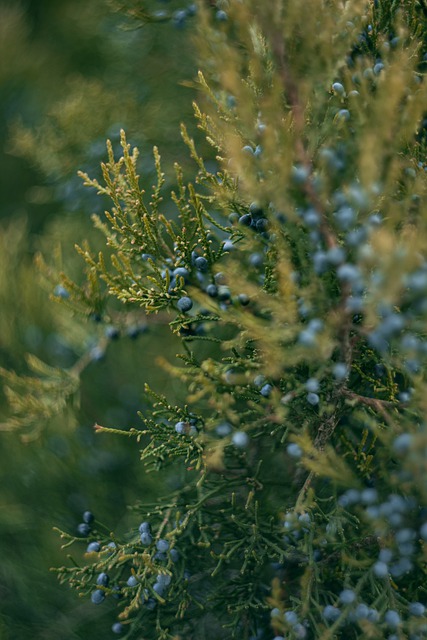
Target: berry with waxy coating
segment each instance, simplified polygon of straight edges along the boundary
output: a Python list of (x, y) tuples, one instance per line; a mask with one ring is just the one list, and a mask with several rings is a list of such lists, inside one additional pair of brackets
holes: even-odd
[(177, 305), (178, 309), (182, 312), (184, 313), (188, 311), (193, 307), (193, 303), (190, 297), (187, 296), (183, 296), (178, 300)]
[(170, 545), (168, 541), (164, 539), (159, 539), (156, 544), (156, 547), (158, 551), (162, 553), (166, 552), (169, 548)]
[(119, 622), (117, 622), (112, 625), (112, 632), (117, 635), (119, 635), (123, 633), (125, 629), (123, 625)]
[(105, 599), (105, 594), (102, 590), (96, 589), (98, 590), (93, 591), (91, 595), (91, 600), (93, 604), (101, 604)]
[(235, 446), (239, 448), (245, 448), (249, 445), (250, 439), (248, 435), (244, 432), (240, 431), (234, 433), (232, 437), (232, 441)]
[(85, 511), (83, 514), (82, 518), (84, 523), (90, 524), (94, 521), (94, 517), (93, 513), (89, 511)]
[(90, 525), (85, 522), (81, 523), (80, 523), (77, 528), (78, 534), (83, 536), (86, 537), (88, 536), (91, 530), (91, 529)]
[(109, 577), (104, 571), (97, 576), (96, 583), (98, 585), (107, 587), (109, 583)]

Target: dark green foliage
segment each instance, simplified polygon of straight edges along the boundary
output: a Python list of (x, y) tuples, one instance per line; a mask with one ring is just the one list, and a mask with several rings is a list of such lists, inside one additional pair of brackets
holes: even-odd
[[(29, 380), (4, 371), (13, 413), (9, 427), (40, 429), (40, 411), (62, 411), (84, 371), (97, 363), (111, 346), (113, 326), (118, 350), (126, 328), (167, 324), (180, 351), (177, 365), (159, 354), (155, 364), (165, 372), (167, 383), (145, 385), (144, 403), (132, 425), (94, 426), (99, 438), (128, 439), (140, 447), (141, 467), (170, 484), (160, 497), (142, 499), (131, 505), (132, 520), (126, 532), (113, 532), (96, 518), (76, 533), (57, 529), (71, 555), (67, 564), (55, 571), (80, 594), (118, 618), (123, 637), (155, 639), (302, 638), (425, 638), (425, 546), (427, 539), (425, 386), (427, 289), (424, 158), (419, 135), (427, 97), (422, 67), (426, 18), (421, 3), (307, 1), (303, 20), (299, 1), (265, 2), (198, 3), (197, 34), (203, 71), (198, 74), (204, 105), (194, 105), (196, 119), (216, 157), (215, 165), (206, 164), (184, 125), (180, 130), (196, 169), (190, 181), (176, 162), (174, 190), (167, 192), (158, 149), (154, 147), (155, 185), (144, 187), (138, 170), (138, 154), (121, 130), (119, 156), (108, 140), (108, 158), (102, 165), (102, 180), (81, 173), (82, 180), (110, 202), (109, 211), (92, 219), (106, 241), (101, 251), (84, 242), (76, 248), (86, 265), (86, 278), (78, 281), (40, 262), (56, 301), (79, 318), (92, 318), (110, 329), (65, 372), (49, 369), (33, 358), (33, 370), (45, 376), (30, 382), (35, 392), (22, 399)], [(126, 3), (129, 13), (144, 22), (160, 21), (144, 3)], [(179, 381), (182, 395), (168, 388)]]

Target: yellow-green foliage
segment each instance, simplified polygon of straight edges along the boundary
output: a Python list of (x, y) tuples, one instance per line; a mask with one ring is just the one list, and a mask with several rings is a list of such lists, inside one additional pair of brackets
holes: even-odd
[[(161, 500), (143, 499), (133, 507), (135, 523), (121, 536), (96, 522), (84, 534), (87, 557), (57, 570), (60, 578), (96, 604), (120, 594), (118, 617), (128, 638), (269, 638), (276, 634), (292, 638), (389, 638), (395, 631), (403, 637), (420, 637), (425, 631), (426, 462), (425, 387), (427, 290), (425, 134), (423, 118), (427, 95), (419, 23), (425, 25), (424, 4), (368, 2), (274, 0), (264, 3), (234, 0), (212, 7), (200, 2), (197, 35), (201, 69), (197, 81), (202, 95), (194, 106), (196, 120), (215, 156), (215, 165), (206, 161), (184, 124), (180, 131), (194, 165), (194, 178), (186, 181), (181, 163), (175, 163), (175, 191), (167, 193), (158, 147), (154, 147), (155, 184), (147, 187), (138, 167), (138, 154), (121, 130), (119, 157), (110, 140), (99, 180), (82, 171), (83, 182), (109, 200), (109, 211), (92, 219), (105, 239), (104, 249), (93, 248), (93, 239), (76, 246), (86, 268), (85, 279), (72, 277), (48, 264), (43, 266), (46, 279), (62, 283), (57, 295), (76, 318), (90, 316), (122, 333), (133, 317), (168, 326), (182, 344), (178, 366), (159, 353), (155, 361), (165, 376), (162, 385), (147, 384), (136, 424), (107, 426), (96, 421), (96, 433), (110, 439), (123, 435), (139, 444), (143, 468), (175, 480)], [(9, 424), (21, 429), (26, 408), (33, 417), (49, 403), (51, 379), (57, 373), (32, 360), (48, 381), (31, 383), (39, 398), (21, 396), (29, 380), (4, 372), (14, 413)], [(76, 378), (95, 364), (113, 339), (111, 334), (89, 348), (63, 374), (75, 393)], [(156, 19), (149, 5), (130, 3), (127, 10), (142, 22)], [(79, 536), (59, 528), (65, 546), (79, 550)], [(182, 384), (187, 398), (171, 398), (168, 382)], [(51, 399), (59, 411), (66, 403), (66, 388), (61, 400)]]

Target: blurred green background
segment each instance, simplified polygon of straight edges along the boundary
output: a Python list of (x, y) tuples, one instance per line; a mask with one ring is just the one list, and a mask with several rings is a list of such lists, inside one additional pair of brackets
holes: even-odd
[[(85, 238), (98, 243), (89, 215), (109, 205), (82, 185), (76, 173), (79, 168), (94, 176), (99, 175), (99, 164), (105, 157), (105, 139), (110, 138), (117, 151), (120, 127), (125, 128), (130, 142), (139, 146), (141, 181), (149, 187), (152, 182), (152, 145), (158, 144), (167, 174), (176, 159), (189, 169), (188, 153), (179, 136), (179, 122), (186, 121), (192, 135), (198, 135), (192, 120), (192, 101), (195, 97), (196, 60), (191, 42), (192, 21), (178, 29), (173, 20), (144, 26), (115, 10), (114, 2), (106, 0), (3, 0), (0, 4), (0, 354), (0, 366), (21, 373), (27, 373), (25, 354), (30, 351), (52, 366), (70, 366), (99, 339), (105, 329), (103, 323), (84, 318), (69, 318), (67, 311), (49, 298), (49, 288), (43, 288), (33, 259), (36, 252), (41, 251), (47, 263), (59, 260), (78, 282), (84, 268), (73, 247)], [(114, 613), (107, 607), (96, 608), (59, 584), (49, 567), (66, 564), (67, 560), (53, 525), (74, 533), (84, 510), (90, 509), (109, 529), (122, 530), (136, 522), (125, 506), (164, 489), (157, 478), (146, 476), (140, 464), (137, 445), (125, 439), (94, 435), (94, 422), (109, 426), (132, 426), (138, 421), (136, 410), (144, 409), (143, 386), (148, 377), (153, 388), (165, 388), (164, 374), (151, 366), (159, 354), (171, 359), (180, 347), (160, 323), (136, 339), (126, 336), (111, 344), (103, 361), (92, 362), (84, 372), (79, 402), (58, 420), (44, 426), (36, 440), (24, 444), (17, 433), (4, 430), (8, 414), (4, 391), (0, 388), (0, 470), (2, 477), (0, 496), (0, 639), (93, 639), (110, 637)], [(172, 14), (182, 3), (152, 1), (151, 8)], [(171, 400), (179, 402), (183, 392), (171, 386), (166, 390)]]

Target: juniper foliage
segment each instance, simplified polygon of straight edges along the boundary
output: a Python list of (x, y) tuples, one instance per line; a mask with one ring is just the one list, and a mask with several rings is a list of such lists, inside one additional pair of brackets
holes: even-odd
[[(425, 572), (427, 532), (425, 386), (427, 287), (425, 189), (425, 5), (419, 2), (348, 2), (309, 0), (303, 6), (294, 0), (260, 3), (247, 0), (198, 7), (201, 100), (194, 107), (196, 121), (216, 155), (217, 167), (208, 168), (184, 125), (180, 131), (196, 167), (193, 181), (185, 182), (181, 167), (176, 163), (176, 190), (166, 196), (159, 150), (153, 149), (158, 181), (150, 188), (139, 182), (137, 149), (132, 149), (122, 130), (120, 157), (107, 141), (108, 159), (102, 166), (102, 181), (81, 173), (84, 183), (112, 201), (109, 213), (92, 219), (105, 238), (105, 249), (95, 253), (87, 244), (77, 248), (86, 265), (87, 279), (81, 284), (61, 273), (56, 298), (79, 318), (95, 315), (110, 328), (98, 349), (83, 355), (71, 371), (54, 374), (33, 362), (49, 383), (37, 383), (37, 401), (52, 397), (57, 388), (49, 376), (63, 381), (63, 396), (75, 393), (74, 382), (87, 363), (97, 359), (129, 324), (129, 317), (168, 324), (181, 346), (178, 364), (159, 360), (171, 380), (181, 380), (187, 391), (186, 403), (175, 405), (168, 399), (168, 389), (145, 388), (150, 407), (141, 412), (131, 429), (94, 425), (101, 437), (129, 437), (140, 447), (142, 468), (165, 478), (172, 471), (179, 481), (162, 499), (133, 504), (134, 528), (122, 537), (86, 513), (78, 534), (59, 531), (67, 547), (88, 549), (82, 560), (57, 569), (59, 578), (96, 604), (116, 603), (114, 632), (128, 638), (413, 638), (427, 634)], [(11, 427), (23, 427), (22, 415), (40, 425), (40, 405), (16, 392), (28, 382), (5, 372), (13, 411)], [(134, 2), (129, 9), (138, 19), (151, 21), (150, 8)], [(58, 275), (40, 263), (53, 288), (58, 285)], [(164, 214), (170, 196), (177, 215)]]

